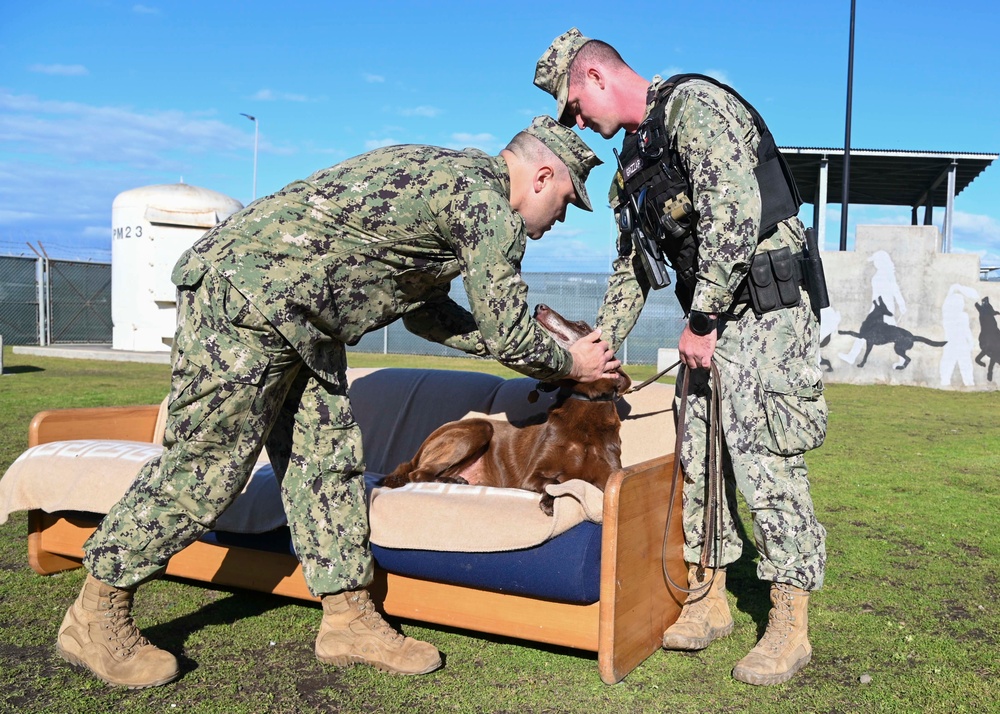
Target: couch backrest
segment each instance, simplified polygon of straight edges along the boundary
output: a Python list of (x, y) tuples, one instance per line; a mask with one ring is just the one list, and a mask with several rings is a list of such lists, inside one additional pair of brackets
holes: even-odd
[[(537, 387), (537, 380), (526, 378), (505, 379), (487, 374), (459, 371), (419, 369), (351, 369), (348, 374), (352, 407), (363, 435), (367, 470), (377, 473), (387, 473), (413, 456), (425, 438), (441, 424), (462, 418), (473, 412), (518, 420), (546, 411), (555, 398), (555, 393), (540, 393), (534, 403), (529, 402), (529, 395)], [(653, 384), (617, 402), (622, 421), (622, 459), (625, 466), (674, 451), (673, 389), (670, 385)]]

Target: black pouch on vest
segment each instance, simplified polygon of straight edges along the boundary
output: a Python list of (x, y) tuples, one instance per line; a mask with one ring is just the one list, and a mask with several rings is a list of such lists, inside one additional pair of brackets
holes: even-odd
[(761, 315), (772, 311), (797, 305), (800, 301), (799, 279), (795, 267), (795, 258), (787, 246), (779, 249), (755, 255), (751, 262), (748, 284), (751, 304), (756, 315)]

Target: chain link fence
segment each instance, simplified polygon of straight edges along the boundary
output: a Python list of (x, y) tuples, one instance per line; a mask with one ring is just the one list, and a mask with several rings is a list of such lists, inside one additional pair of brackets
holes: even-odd
[[(528, 297), (531, 307), (542, 302), (570, 319), (594, 323), (608, 285), (609, 274), (548, 272), (521, 274), (529, 288)], [(641, 315), (617, 356), (626, 364), (656, 364), (658, 348), (676, 346), (684, 325), (682, 313), (671, 288), (650, 292)], [(460, 351), (427, 341), (407, 331), (400, 320), (382, 329), (364, 336), (358, 344), (347, 349), (354, 352), (397, 354), (415, 354), (441, 356), (466, 356)], [(452, 284), (451, 296), (460, 304), (468, 308), (468, 302), (459, 280)]]
[(110, 264), (48, 260), (49, 344), (111, 343), (112, 339), (112, 319), (111, 268)]
[(17, 345), (60, 344), (110, 344), (112, 337), (111, 300), (111, 264), (8, 256), (0, 256), (0, 332), (6, 344)]
[(0, 257), (0, 332), (6, 344), (14, 345), (39, 344), (39, 285), (37, 274), (39, 261), (33, 258), (23, 257)]
[[(0, 333), (7, 344), (108, 344), (112, 343), (111, 264), (0, 256)], [(606, 290), (609, 274), (552, 272), (522, 274), (529, 287), (530, 305), (544, 303), (570, 319), (594, 323)], [(671, 288), (650, 292), (642, 314), (617, 356), (628, 364), (656, 364), (658, 348), (675, 346), (684, 322)], [(412, 335), (398, 322), (367, 335), (349, 351), (442, 356), (466, 356), (460, 352)], [(460, 279), (452, 285), (451, 294), (459, 304), (469, 307)]]

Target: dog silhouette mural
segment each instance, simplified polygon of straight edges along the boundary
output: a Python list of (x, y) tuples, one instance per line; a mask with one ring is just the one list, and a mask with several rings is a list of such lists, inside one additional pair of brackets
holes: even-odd
[(916, 335), (903, 328), (887, 323), (885, 318), (891, 318), (892, 314), (880, 296), (873, 304), (873, 309), (863, 321), (858, 331), (838, 330), (840, 334), (853, 336), (864, 342), (865, 348), (863, 357), (857, 366), (863, 368), (874, 346), (892, 343), (895, 353), (902, 359), (893, 367), (898, 370), (902, 370), (910, 363), (911, 359), (907, 353), (918, 342), (933, 346), (940, 347), (945, 345), (945, 341), (934, 341), (924, 337)]
[[(882, 301), (888, 312), (883, 321), (887, 324), (896, 325), (896, 317), (902, 317), (906, 312), (907, 307), (897, 280), (894, 263), (889, 253), (884, 250), (879, 250), (867, 257), (867, 262), (874, 266), (874, 272), (871, 278), (871, 298), (873, 302)], [(853, 365), (865, 344), (864, 340), (856, 339), (853, 346), (849, 352), (838, 355), (841, 360)]]
[[(998, 327), (997, 317), (1000, 313), (991, 305), (988, 296), (974, 304), (979, 314), (980, 329), (979, 344), (981, 351), (975, 359), (976, 364), (987, 367), (987, 380), (992, 382), (994, 366), (1000, 361), (1000, 327)], [(983, 361), (984, 357), (988, 358), (988, 363)]]

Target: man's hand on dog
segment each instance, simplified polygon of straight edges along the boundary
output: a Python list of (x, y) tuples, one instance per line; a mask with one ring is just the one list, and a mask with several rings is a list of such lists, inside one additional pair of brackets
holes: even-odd
[(579, 382), (587, 383), (610, 377), (621, 367), (621, 363), (616, 359), (608, 343), (600, 339), (601, 329), (597, 329), (575, 342), (569, 350), (573, 358), (573, 363), (569, 378)]

